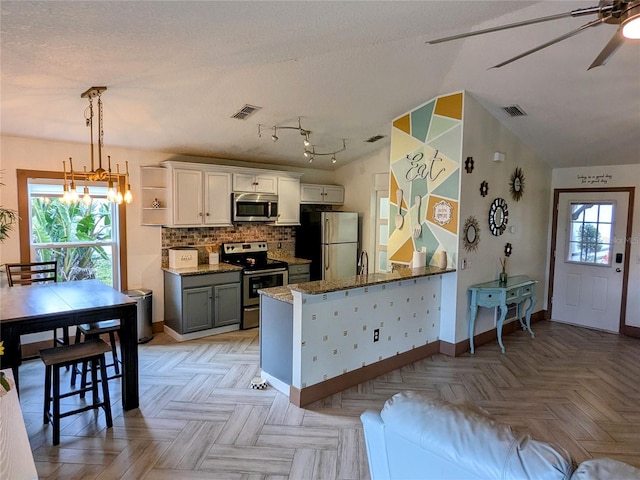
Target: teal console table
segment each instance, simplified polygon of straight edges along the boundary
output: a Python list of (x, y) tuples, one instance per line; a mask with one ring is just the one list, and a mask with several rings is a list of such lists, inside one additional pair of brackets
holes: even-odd
[[(470, 309), (471, 313), (469, 328), (470, 350), (474, 355), (474, 329), (478, 306), (491, 308), (500, 307), (500, 317), (497, 322), (497, 337), (502, 353), (506, 353), (502, 340), (502, 330), (507, 311), (507, 305), (517, 304), (516, 314), (522, 328), (530, 333), (532, 338), (535, 338), (530, 326), (530, 319), (535, 301), (535, 286), (538, 282), (526, 276), (508, 277), (506, 284), (502, 284), (497, 280), (474, 285), (469, 288), (471, 295)], [(521, 318), (524, 304), (528, 299), (529, 303), (525, 311), (526, 325)]]

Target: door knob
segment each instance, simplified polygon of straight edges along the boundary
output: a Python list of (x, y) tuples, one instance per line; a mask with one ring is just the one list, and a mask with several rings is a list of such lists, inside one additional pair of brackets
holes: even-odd
[(622, 271), (621, 268), (616, 268), (616, 272), (619, 273)]

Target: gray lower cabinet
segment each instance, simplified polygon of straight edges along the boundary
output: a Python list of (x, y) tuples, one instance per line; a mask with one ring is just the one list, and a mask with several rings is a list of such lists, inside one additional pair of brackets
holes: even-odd
[(289, 284), (309, 282), (310, 280), (310, 264), (290, 264), (288, 267), (288, 282)]
[(240, 283), (229, 284), (217, 285), (213, 287), (214, 293), (214, 327), (218, 327), (240, 323), (241, 315), (241, 296)]
[(164, 271), (165, 311), (165, 324), (178, 333), (183, 334), (240, 323), (241, 315), (241, 279), (240, 272), (231, 272), (208, 274), (184, 275), (177, 275)]

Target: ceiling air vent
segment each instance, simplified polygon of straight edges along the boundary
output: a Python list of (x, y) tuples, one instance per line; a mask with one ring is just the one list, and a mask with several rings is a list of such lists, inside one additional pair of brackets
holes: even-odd
[(242, 108), (235, 113), (230, 117), (240, 120), (245, 120), (254, 113), (262, 108), (262, 107), (255, 106), (247, 104), (245, 104)]
[(381, 135), (380, 134), (373, 136), (366, 140), (364, 141), (368, 143), (373, 143), (385, 138), (385, 135)]
[(501, 107), (504, 112), (511, 117), (514, 117), (524, 116), (528, 115), (522, 110), (520, 106), (516, 105), (513, 105), (505, 107)]

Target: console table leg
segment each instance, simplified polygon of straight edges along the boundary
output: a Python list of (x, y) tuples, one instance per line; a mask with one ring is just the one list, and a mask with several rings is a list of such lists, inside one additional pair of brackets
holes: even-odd
[(522, 307), (524, 305), (524, 301), (523, 301), (516, 304), (516, 315), (522, 329), (522, 330), (526, 330), (526, 326), (524, 322), (524, 319)]
[(469, 325), (469, 331), (470, 353), (474, 355), (474, 329), (475, 321), (477, 313), (477, 305), (471, 305), (471, 315)]
[(505, 349), (502, 340), (502, 330), (505, 318), (508, 310), (507, 305), (500, 305), (500, 317), (497, 324), (497, 337), (499, 345), (501, 349), (501, 353), (505, 354)]
[(535, 338), (535, 334), (532, 331), (530, 325), (530, 321), (531, 315), (535, 302), (535, 297), (533, 294), (529, 299), (530, 302), (525, 313), (526, 321), (526, 325), (527, 329), (531, 336), (531, 338)]

